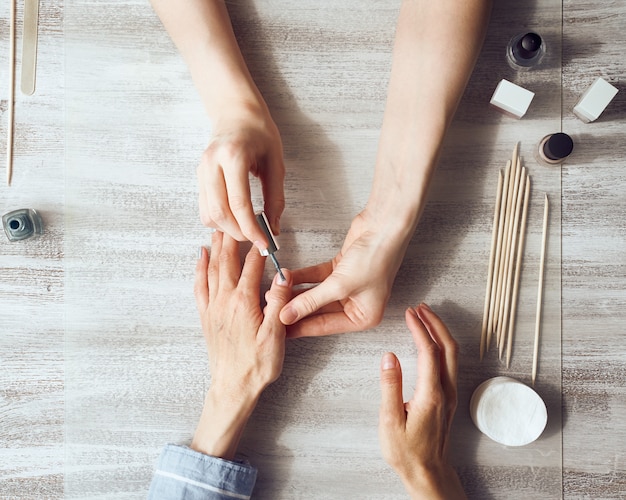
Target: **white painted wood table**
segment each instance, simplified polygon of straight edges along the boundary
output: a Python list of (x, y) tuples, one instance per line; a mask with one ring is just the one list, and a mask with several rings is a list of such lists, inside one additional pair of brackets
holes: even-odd
[[(485, 46), (446, 143), (425, 213), (405, 257), (382, 325), (367, 332), (289, 342), (283, 377), (265, 392), (240, 448), (259, 471), (256, 498), (405, 498), (401, 484), (380, 456), (376, 433), (379, 394), (377, 365), (384, 350), (395, 350), (402, 362), (409, 393), (415, 377), (415, 351), (402, 319), (405, 306), (426, 300), (442, 315), (461, 344), (460, 403), (454, 430), (453, 457), (470, 498), (624, 497), (624, 342), (622, 334), (624, 306), (624, 88), (599, 122), (584, 126), (570, 112), (579, 94), (599, 75), (617, 84), (624, 71), (622, 6), (573, 5), (550, 0), (536, 3), (497, 2)], [(157, 454), (164, 443), (190, 439), (209, 379), (204, 346), (192, 296), (192, 275), (198, 246), (210, 241), (197, 216), (195, 166), (211, 132), (186, 69), (147, 2), (42, 1), (38, 87), (34, 97), (17, 96), (14, 186), (0, 188), (3, 212), (25, 206), (41, 209), (46, 223), (45, 237), (18, 244), (0, 240), (0, 498), (144, 498)], [(277, 0), (265, 2), (228, 2), (244, 54), (282, 132), (287, 168), (287, 209), (282, 221), (280, 264), (293, 268), (332, 258), (368, 194), (386, 90), (397, 2), (297, 3)], [(534, 182), (516, 342), (511, 370), (506, 370), (491, 354), (479, 364), (478, 345), (498, 168), (502, 168), (517, 140)], [(546, 191), (552, 204), (538, 391), (548, 403), (550, 425), (540, 440), (526, 448), (506, 449), (481, 436), (470, 421), (467, 406), (472, 389), (489, 376), (507, 374), (529, 382), (543, 195)], [(541, 30), (550, 47), (541, 70), (516, 74), (503, 60), (507, 39), (528, 27)], [(500, 78), (507, 78), (538, 93), (527, 115), (518, 122), (486, 106)], [(562, 129), (574, 136), (577, 150), (563, 168), (540, 166), (533, 155), (542, 136)], [(616, 45), (606, 46), (594, 27), (604, 29)], [(594, 41), (588, 47), (578, 40), (579, 35)], [(5, 27), (9, 7), (0, 12)]]

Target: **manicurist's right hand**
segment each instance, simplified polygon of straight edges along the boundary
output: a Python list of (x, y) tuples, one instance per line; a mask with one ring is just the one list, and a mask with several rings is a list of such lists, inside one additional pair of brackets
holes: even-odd
[(456, 473), (447, 460), (450, 430), (457, 403), (457, 377), (458, 345), (441, 319), (425, 304), (406, 310), (405, 319), (418, 351), (418, 373), (415, 392), (406, 404), (403, 399), (401, 366), (394, 353), (386, 353), (381, 360), (381, 382), (382, 400), (380, 410), (379, 437), (384, 458), (398, 473), (411, 497), (417, 499), (465, 499), (465, 494)]
[(257, 176), (261, 183), (264, 201), (264, 210), (275, 235), (280, 231), (280, 218), (285, 206), (284, 185), (285, 171), (281, 138), (278, 129), (264, 105), (240, 105), (234, 109), (230, 109), (213, 120), (213, 133), (209, 144), (202, 156), (197, 172), (199, 187), (199, 210), (203, 225), (220, 230), (239, 241), (249, 240), (260, 249), (267, 249), (268, 241), (256, 222), (251, 196), (249, 175)]

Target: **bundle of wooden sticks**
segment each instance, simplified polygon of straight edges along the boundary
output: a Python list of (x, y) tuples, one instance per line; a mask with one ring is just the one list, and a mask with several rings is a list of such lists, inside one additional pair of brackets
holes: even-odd
[(494, 336), (500, 360), (502, 358), (506, 347), (506, 365), (509, 366), (511, 357), (521, 265), (524, 248), (530, 190), (530, 178), (525, 167), (520, 166), (519, 143), (515, 145), (511, 160), (507, 161), (504, 174), (500, 171), (495, 205), (489, 266), (480, 344), (480, 360), (489, 349)]
[[(500, 171), (495, 205), (489, 266), (480, 343), (480, 360), (489, 349), (494, 335), (499, 358), (501, 360), (506, 347), (506, 367), (510, 366), (513, 342), (521, 266), (524, 249), (530, 191), (530, 178), (525, 167), (520, 166), (519, 143), (515, 145), (511, 160), (507, 161), (504, 174)], [(549, 216), (549, 203), (547, 193), (545, 199), (540, 259), (531, 380), (534, 385), (537, 376), (539, 343), (542, 307), (544, 274)]]

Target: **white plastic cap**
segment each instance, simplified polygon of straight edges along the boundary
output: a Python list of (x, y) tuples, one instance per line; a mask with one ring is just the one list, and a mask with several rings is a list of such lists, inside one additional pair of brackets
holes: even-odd
[(584, 93), (576, 105), (573, 109), (574, 114), (585, 123), (595, 121), (601, 114), (618, 92), (618, 89), (599, 76), (595, 81)]
[(490, 104), (510, 115), (519, 119), (523, 117), (527, 111), (534, 97), (534, 92), (528, 90), (504, 79), (498, 83), (490, 102)]

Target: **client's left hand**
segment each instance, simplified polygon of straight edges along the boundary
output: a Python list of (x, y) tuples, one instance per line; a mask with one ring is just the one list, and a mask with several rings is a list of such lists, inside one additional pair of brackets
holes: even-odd
[(217, 230), (212, 237), (211, 257), (204, 248), (196, 268), (196, 279), (194, 289), (207, 347), (211, 377), (211, 386), (206, 397), (203, 413), (192, 443), (192, 448), (210, 455), (229, 459), (234, 455), (241, 433), (263, 390), (279, 376), (282, 370), (285, 350), (285, 328), (278, 318), (279, 312), (291, 296), (291, 274), (285, 269), (286, 283), (277, 274), (266, 296), (267, 305), (261, 311), (260, 300), (260, 289), (265, 260), (254, 246), (248, 253), (242, 269), (239, 256), (239, 243), (231, 237)]

